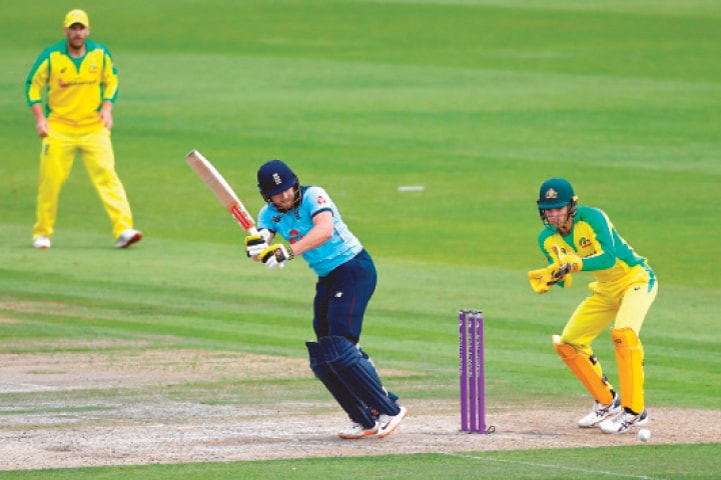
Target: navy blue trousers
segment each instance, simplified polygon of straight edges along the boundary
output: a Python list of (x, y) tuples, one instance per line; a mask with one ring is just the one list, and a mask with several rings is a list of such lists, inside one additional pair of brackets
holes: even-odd
[(314, 302), (314, 312), (313, 329), (318, 339), (329, 336), (339, 336), (347, 338), (354, 343), (358, 343), (361, 333), (364, 315), (367, 306), (375, 290), (377, 282), (377, 272), (371, 256), (363, 249), (357, 256), (333, 270), (328, 276), (318, 277)]

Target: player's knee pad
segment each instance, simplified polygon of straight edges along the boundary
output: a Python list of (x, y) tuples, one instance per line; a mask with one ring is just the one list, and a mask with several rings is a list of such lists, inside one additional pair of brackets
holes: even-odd
[(638, 414), (644, 409), (644, 373), (643, 369), (644, 357), (643, 347), (633, 328), (625, 327), (620, 329), (612, 328), (611, 333), (615, 351), (618, 369), (621, 394), (621, 402), (623, 407), (629, 408)]
[(330, 337), (322, 337), (320, 341), (326, 361), (330, 367), (345, 386), (358, 397), (368, 406), (382, 414), (397, 415), (400, 410), (397, 404), (389, 399), (388, 395), (381, 383), (376, 369), (353, 343), (344, 337), (334, 336)]
[(309, 354), (310, 362), (310, 367), (316, 376), (331, 394), (344, 411), (347, 413), (353, 422), (361, 424), (366, 428), (371, 428), (375, 425), (375, 420), (372, 416), (370, 410), (361, 399), (354, 394), (343, 384), (330, 367), (325, 360), (322, 347), (318, 342), (307, 341), (306, 344)]
[(559, 335), (554, 335), (552, 338), (554, 348), (567, 366), (581, 382), (597, 402), (608, 404), (613, 401), (613, 390), (602, 370), (594, 354), (590, 356), (579, 354), (573, 346), (561, 342)]

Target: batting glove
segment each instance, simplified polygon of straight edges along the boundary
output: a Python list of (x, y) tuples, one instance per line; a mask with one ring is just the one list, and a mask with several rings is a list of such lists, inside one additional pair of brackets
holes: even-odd
[(268, 240), (270, 236), (269, 230), (265, 229), (261, 229), (257, 234), (253, 235), (249, 235), (245, 237), (245, 244), (246, 252), (248, 257), (254, 257), (260, 255), (264, 250), (268, 248)]
[(280, 268), (284, 268), (286, 262), (295, 258), (291, 248), (290, 252), (283, 244), (275, 244), (268, 247), (259, 254), (260, 259), (269, 269)]
[(573, 253), (567, 253), (556, 244), (552, 244), (552, 249), (559, 261), (562, 265), (567, 264), (568, 266), (568, 273), (575, 273), (581, 271), (583, 267), (583, 262), (581, 258), (577, 254)]

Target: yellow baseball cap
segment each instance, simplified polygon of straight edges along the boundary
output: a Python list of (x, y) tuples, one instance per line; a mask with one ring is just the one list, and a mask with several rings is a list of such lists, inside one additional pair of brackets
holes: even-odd
[(89, 27), (89, 21), (87, 13), (85, 11), (78, 9), (74, 9), (67, 13), (65, 17), (64, 24), (64, 28), (67, 28), (76, 23), (78, 23), (86, 27)]

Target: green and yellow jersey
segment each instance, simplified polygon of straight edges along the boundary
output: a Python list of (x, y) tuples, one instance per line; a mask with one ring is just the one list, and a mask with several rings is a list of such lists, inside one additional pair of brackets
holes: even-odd
[(68, 55), (66, 40), (44, 49), (32, 67), (26, 81), (26, 100), (29, 106), (43, 101), (43, 96), (47, 87), (46, 115), (52, 128), (77, 132), (88, 132), (101, 129), (103, 125), (98, 114), (104, 101), (115, 102), (118, 92), (118, 77), (110, 53), (104, 45), (86, 39), (86, 54), (80, 58), (74, 58)]
[(574, 252), (583, 259), (583, 271), (589, 271), (599, 283), (607, 283), (624, 282), (633, 277), (648, 275), (647, 280), (653, 281), (654, 275), (651, 269), (647, 266), (645, 258), (636, 254), (633, 249), (618, 233), (607, 215), (600, 209), (590, 207), (578, 206), (575, 214), (573, 227), (567, 236), (563, 236), (553, 227), (549, 225), (542, 230), (538, 238), (539, 246), (550, 263), (555, 260), (551, 246), (556, 243), (565, 253)]

